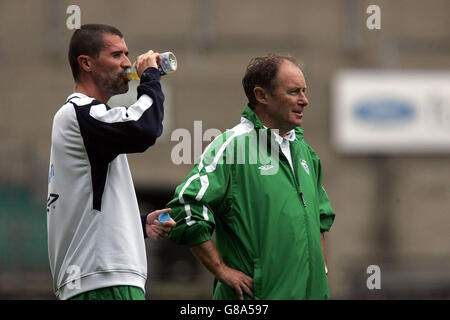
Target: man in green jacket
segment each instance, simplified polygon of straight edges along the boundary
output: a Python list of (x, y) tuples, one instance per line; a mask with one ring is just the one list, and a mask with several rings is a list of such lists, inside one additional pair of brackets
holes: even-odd
[[(175, 242), (189, 246), (196, 257), (216, 277), (213, 299), (329, 299), (324, 247), (324, 233), (330, 229), (335, 216), (322, 183), (322, 169), (320, 160), (314, 151), (303, 139), (302, 121), (304, 109), (308, 103), (305, 93), (306, 85), (304, 77), (294, 58), (274, 55), (251, 59), (242, 82), (249, 102), (242, 115), (240, 124), (220, 135), (207, 147), (198, 162), (182, 184), (177, 187), (174, 198), (168, 205), (177, 224), (169, 236)], [(215, 229), (215, 244), (211, 238)]]

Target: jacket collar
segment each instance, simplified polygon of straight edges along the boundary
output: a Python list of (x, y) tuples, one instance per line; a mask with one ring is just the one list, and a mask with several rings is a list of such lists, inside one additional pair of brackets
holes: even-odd
[[(247, 105), (244, 110), (242, 114), (242, 118), (244, 118), (251, 122), (252, 122), (253, 125), (255, 130), (264, 130), (265, 128), (261, 121), (255, 112)], [(303, 135), (304, 131), (301, 127), (297, 127), (294, 129), (295, 133), (295, 138), (299, 140), (303, 140)]]

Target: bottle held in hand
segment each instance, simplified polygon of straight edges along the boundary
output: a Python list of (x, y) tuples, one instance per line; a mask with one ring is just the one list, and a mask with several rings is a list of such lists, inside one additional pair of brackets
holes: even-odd
[[(160, 54), (161, 58), (161, 63), (158, 67), (161, 76), (163, 76), (175, 72), (177, 68), (177, 60), (175, 56), (172, 52), (166, 52)], [(126, 70), (127, 78), (130, 80), (134, 79), (140, 81), (140, 79), (137, 73), (136, 68), (136, 62), (135, 62), (132, 67)]]

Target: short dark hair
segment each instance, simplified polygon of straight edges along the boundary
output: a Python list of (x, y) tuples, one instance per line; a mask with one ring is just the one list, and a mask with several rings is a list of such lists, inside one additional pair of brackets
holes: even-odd
[(122, 33), (116, 28), (112, 26), (100, 24), (85, 24), (75, 31), (72, 36), (69, 47), (68, 57), (72, 72), (73, 77), (76, 82), (79, 82), (80, 67), (77, 60), (80, 55), (87, 55), (97, 59), (101, 51), (104, 47), (103, 34), (109, 34), (116, 35), (123, 39)]
[(280, 65), (285, 61), (289, 61), (298, 66), (298, 64), (295, 58), (291, 56), (283, 56), (275, 54), (268, 54), (267, 56), (261, 57), (256, 57), (251, 59), (248, 65), (244, 76), (242, 80), (243, 87), (248, 100), (248, 105), (253, 109), (258, 103), (254, 94), (253, 89), (257, 86), (273, 92), (275, 85), (274, 81), (277, 77)]

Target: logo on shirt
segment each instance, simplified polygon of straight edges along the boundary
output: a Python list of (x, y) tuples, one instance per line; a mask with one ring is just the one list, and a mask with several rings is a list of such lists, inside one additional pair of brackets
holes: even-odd
[(55, 171), (54, 166), (51, 162), (50, 166), (48, 178), (48, 184), (50, 184), (52, 178), (55, 174)]
[(299, 162), (301, 162), (301, 164), (308, 175), (310, 175), (310, 171), (306, 161), (303, 159)]
[(264, 170), (269, 170), (275, 167), (272, 165), (264, 165), (259, 167), (257, 168), (261, 170), (262, 170), (266, 171)]

